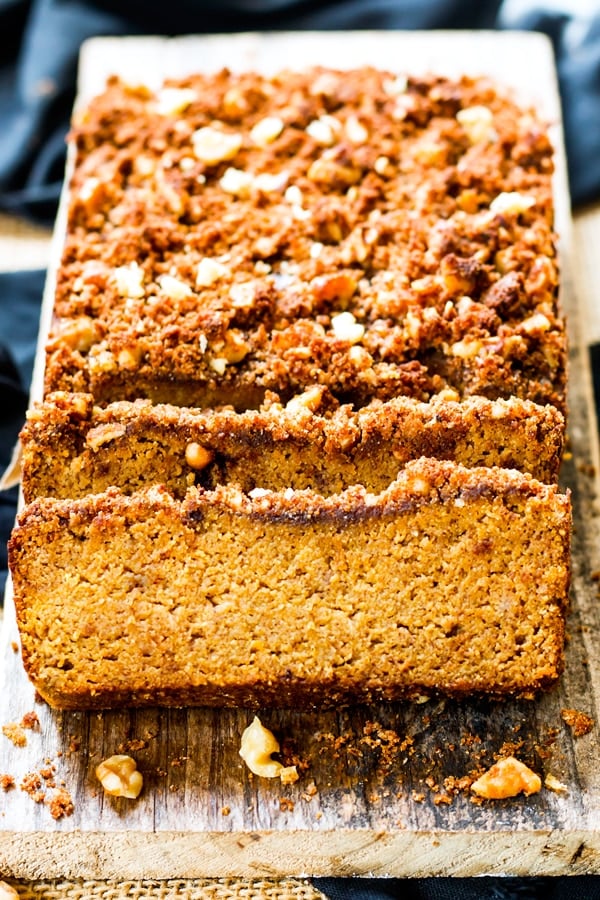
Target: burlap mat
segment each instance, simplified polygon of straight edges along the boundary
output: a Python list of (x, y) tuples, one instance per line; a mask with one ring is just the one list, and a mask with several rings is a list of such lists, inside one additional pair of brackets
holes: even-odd
[(325, 900), (324, 895), (308, 883), (296, 880), (270, 881), (248, 881), (232, 879), (193, 879), (187, 880), (173, 879), (161, 882), (146, 880), (139, 881), (115, 882), (87, 881), (69, 882), (57, 880), (25, 883), (6, 880), (7, 884), (13, 886), (22, 900), (124, 900), (221, 900)]

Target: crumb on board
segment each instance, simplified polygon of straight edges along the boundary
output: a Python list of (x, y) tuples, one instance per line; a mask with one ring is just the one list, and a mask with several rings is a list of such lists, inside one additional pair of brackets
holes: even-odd
[(12, 775), (5, 773), (0, 774), (0, 787), (5, 791), (15, 788), (15, 779)]
[(575, 737), (580, 737), (589, 733), (594, 728), (594, 721), (590, 716), (583, 712), (574, 708), (565, 708), (560, 711), (561, 717), (570, 729)]
[(138, 752), (148, 747), (148, 741), (143, 739), (135, 738), (121, 743), (118, 747), (118, 754), (125, 754), (133, 752)]
[(68, 747), (68, 751), (69, 755), (79, 751), (81, 747), (81, 740), (79, 736), (70, 734), (68, 738), (69, 740)]
[(19, 724), (14, 722), (10, 722), (2, 725), (2, 733), (17, 747), (25, 747), (27, 744), (27, 739), (23, 727)]
[(29, 711), (24, 714), (21, 720), (21, 725), (24, 729), (33, 730), (40, 730), (40, 724), (38, 716), (35, 711)]
[(45, 796), (45, 792), (42, 788), (42, 779), (38, 772), (30, 772), (25, 775), (21, 781), (20, 785), (20, 789), (26, 793), (34, 802), (39, 803), (43, 802)]
[(50, 797), (46, 796), (45, 802), (49, 809), (51, 815), (53, 819), (57, 820), (65, 816), (70, 816), (74, 810), (74, 804), (70, 793), (63, 787), (57, 787)]
[(304, 790), (301, 795), (302, 799), (306, 802), (310, 802), (315, 797), (318, 792), (317, 786), (314, 781), (310, 781)]

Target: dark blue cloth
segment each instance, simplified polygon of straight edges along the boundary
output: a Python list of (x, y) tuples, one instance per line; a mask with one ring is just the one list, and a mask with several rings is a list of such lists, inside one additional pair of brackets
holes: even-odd
[(314, 885), (330, 900), (600, 900), (600, 878), (579, 876), (575, 877), (514, 878), (486, 877), (473, 879), (429, 878), (416, 880), (404, 879), (338, 879), (334, 878), (314, 879)]
[[(82, 40), (97, 35), (200, 33), (284, 29), (381, 29), (518, 28), (541, 31), (551, 36), (556, 55), (562, 100), (572, 197), (575, 205), (600, 198), (600, 9), (587, 17), (573, 14), (570, 2), (523, 0), (334, 0), (325, 3), (312, 0), (159, 0), (103, 0), (0, 0), (0, 208), (49, 224), (54, 219), (64, 166), (66, 129), (74, 96), (77, 54)], [(600, 900), (600, 878), (591, 877), (566, 878), (392, 879), (314, 879), (315, 885), (331, 900), (535, 900)], [(33, 360), (44, 272), (0, 275), (0, 467), (6, 465), (24, 417)], [(0, 586), (6, 577), (6, 542), (15, 515), (16, 491), (0, 494)]]

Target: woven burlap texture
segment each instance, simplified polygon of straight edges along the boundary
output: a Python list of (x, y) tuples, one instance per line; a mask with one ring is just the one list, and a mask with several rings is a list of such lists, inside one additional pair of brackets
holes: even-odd
[(324, 895), (308, 883), (294, 880), (270, 881), (266, 880), (252, 881), (233, 879), (172, 879), (165, 881), (142, 880), (121, 882), (86, 881), (69, 882), (58, 880), (32, 882), (28, 883), (8, 881), (17, 891), (20, 900), (126, 900), (195, 900), (325, 900)]

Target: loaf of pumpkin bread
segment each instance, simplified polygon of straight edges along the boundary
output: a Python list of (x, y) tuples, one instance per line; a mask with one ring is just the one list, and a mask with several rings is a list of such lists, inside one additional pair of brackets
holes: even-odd
[(11, 538), (10, 559), (25, 666), (41, 695), (58, 708), (148, 704), (320, 706), (431, 695), (527, 696), (552, 685), (561, 674), (569, 577), (570, 498), (556, 487), (566, 412), (566, 330), (560, 306), (552, 189), (553, 153), (545, 122), (485, 78), (404, 77), (367, 67), (345, 72), (322, 68), (268, 75), (223, 71), (170, 81), (157, 91), (111, 78), (104, 92), (75, 114), (65, 245), (56, 277), (52, 327), (47, 344), (43, 403), (33, 408), (23, 434), (25, 508)]

